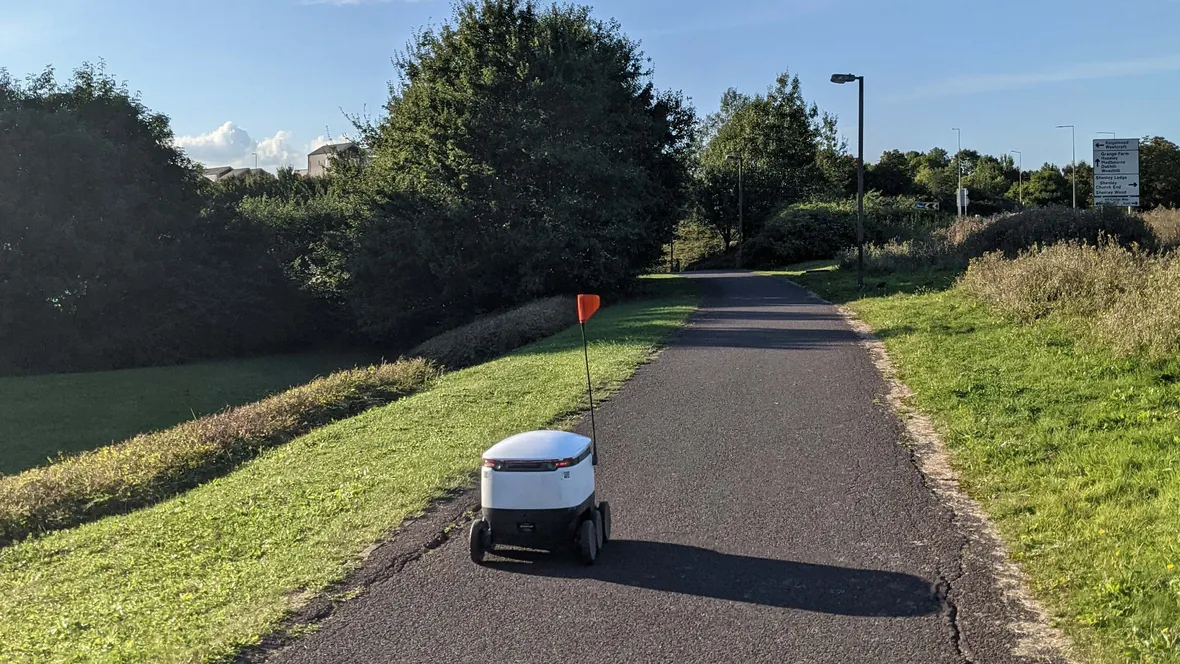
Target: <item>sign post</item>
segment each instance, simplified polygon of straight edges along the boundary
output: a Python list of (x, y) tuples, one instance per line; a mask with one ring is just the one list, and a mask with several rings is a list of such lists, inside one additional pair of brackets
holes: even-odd
[(1136, 207), (1140, 205), (1139, 148), (1139, 139), (1093, 139), (1094, 206), (1109, 205)]
[(592, 465), (598, 466), (598, 458), (596, 440), (596, 430), (594, 414), (594, 406), (590, 368), (588, 358), (588, 346), (585, 329), (585, 324), (598, 310), (600, 306), (600, 296), (593, 294), (579, 294), (576, 299), (577, 305), (577, 313), (582, 335), (590, 410), (592, 430)]

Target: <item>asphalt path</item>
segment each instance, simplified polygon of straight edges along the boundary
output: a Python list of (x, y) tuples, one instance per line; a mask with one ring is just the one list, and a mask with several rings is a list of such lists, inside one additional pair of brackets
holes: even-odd
[(1004, 598), (990, 570), (969, 555), (970, 539), (956, 528), (950, 511), (925, 484), (903, 442), (903, 427), (885, 404), (886, 386), (855, 335), (835, 310), (785, 280), (729, 271), (697, 275), (707, 294), (699, 310), (662, 353), (598, 411), (599, 497), (612, 503), (614, 536), (594, 568), (569, 558), (520, 552), (476, 566), (468, 558), (465, 531), (419, 556), (396, 552), (439, 524), (418, 525), (370, 560), (363, 594), (335, 606), (315, 632), (262, 654), (273, 662), (753, 662), (926, 663), (1055, 661), (1020, 657), (1014, 622), (1024, 618)]

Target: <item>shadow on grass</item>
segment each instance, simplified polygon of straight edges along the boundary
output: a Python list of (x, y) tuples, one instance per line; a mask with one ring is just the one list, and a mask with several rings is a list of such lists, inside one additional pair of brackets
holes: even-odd
[(734, 555), (688, 545), (634, 540), (612, 540), (604, 549), (598, 563), (592, 567), (572, 565), (566, 556), (516, 549), (499, 550), (485, 564), (492, 569), (519, 574), (560, 578), (587, 578), (603, 582), (669, 593), (837, 615), (881, 617), (913, 617), (933, 614), (941, 611), (941, 603), (930, 582), (910, 574)]

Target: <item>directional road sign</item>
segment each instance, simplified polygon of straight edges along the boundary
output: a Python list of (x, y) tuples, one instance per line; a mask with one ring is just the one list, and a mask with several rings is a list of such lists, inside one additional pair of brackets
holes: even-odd
[(1138, 206), (1140, 198), (1139, 157), (1139, 139), (1095, 139), (1093, 143), (1094, 185), (1094, 205)]
[(920, 201), (915, 203), (915, 209), (935, 210), (939, 210), (939, 204), (937, 201), (933, 202), (922, 202)]

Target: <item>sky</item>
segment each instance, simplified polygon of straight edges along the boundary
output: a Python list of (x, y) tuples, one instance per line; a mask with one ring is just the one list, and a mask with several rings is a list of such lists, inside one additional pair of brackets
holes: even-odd
[[(832, 72), (865, 75), (865, 155), (871, 163), (885, 150), (957, 149), (959, 126), (963, 148), (996, 155), (1016, 149), (1025, 168), (1071, 162), (1071, 132), (1055, 125), (1075, 124), (1077, 159), (1088, 161), (1096, 132), (1114, 132), (1119, 137), (1164, 136), (1180, 142), (1180, 44), (1173, 35), (1180, 22), (1180, 0), (991, 0), (968, 3), (938, 0), (589, 0), (599, 18), (615, 18), (650, 58), (656, 87), (684, 92), (702, 116), (716, 110), (722, 93), (730, 86), (747, 93), (762, 93), (783, 70), (800, 76), (806, 99), (839, 116), (841, 132), (856, 153), (857, 88), (829, 83)], [(391, 62), (416, 29), (446, 21), (452, 13), (449, 0), (0, 0), (0, 65), (19, 77), (53, 65), (62, 77), (83, 61), (105, 60), (109, 72), (138, 92), (149, 107), (170, 117), (178, 142), (191, 157), (210, 165), (254, 166), (255, 155), (261, 167), (306, 166), (306, 153), (324, 143), (342, 140), (352, 128), (345, 114), (380, 114), (396, 72)]]

